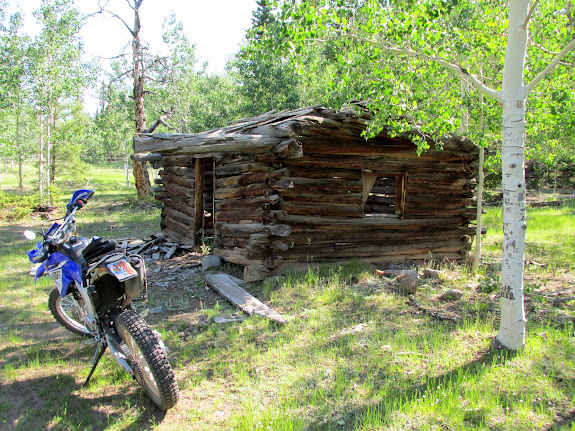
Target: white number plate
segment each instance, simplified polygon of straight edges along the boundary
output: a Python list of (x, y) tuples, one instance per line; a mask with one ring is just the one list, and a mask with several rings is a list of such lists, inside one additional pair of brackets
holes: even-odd
[(119, 281), (123, 281), (137, 276), (137, 272), (130, 264), (125, 258), (120, 260), (109, 264), (107, 266), (110, 271)]

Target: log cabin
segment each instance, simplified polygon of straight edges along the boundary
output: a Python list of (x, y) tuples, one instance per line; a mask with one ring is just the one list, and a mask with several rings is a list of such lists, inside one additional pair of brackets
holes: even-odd
[(355, 260), (375, 263), (423, 259), (466, 260), (475, 231), (472, 221), (476, 217), (474, 192), (479, 164), (478, 147), (468, 139), (451, 135), (439, 141), (441, 149), (433, 148), (420, 154), (408, 134), (392, 137), (385, 130), (367, 141), (362, 135), (370, 118), (369, 111), (357, 105), (337, 111), (318, 106), (242, 119), (227, 127), (194, 134), (139, 134), (134, 137), (135, 159), (149, 161), (160, 172), (154, 190), (156, 199), (162, 202), (161, 225), (163, 233), (174, 239), (199, 247), (206, 237), (212, 238), (212, 252), (228, 262), (243, 265), (245, 281), (255, 281), (290, 270), (301, 270), (311, 265), (340, 264)]

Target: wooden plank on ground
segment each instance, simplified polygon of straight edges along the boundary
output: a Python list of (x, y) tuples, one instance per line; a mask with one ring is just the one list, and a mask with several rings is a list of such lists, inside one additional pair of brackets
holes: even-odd
[(226, 274), (219, 273), (217, 274), (207, 274), (206, 281), (210, 287), (227, 300), (240, 308), (249, 315), (254, 314), (258, 314), (266, 317), (281, 324), (285, 324), (289, 321), (274, 310), (268, 307), (243, 289)]
[(170, 259), (174, 253), (177, 249), (178, 247), (177, 245), (173, 245), (167, 252), (164, 258), (165, 259)]

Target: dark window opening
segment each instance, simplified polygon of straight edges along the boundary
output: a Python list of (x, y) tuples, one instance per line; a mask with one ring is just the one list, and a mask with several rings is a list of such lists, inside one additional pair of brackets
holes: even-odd
[(363, 213), (367, 216), (378, 216), (399, 217), (404, 213), (405, 197), (405, 174), (369, 172), (364, 172), (363, 181)]

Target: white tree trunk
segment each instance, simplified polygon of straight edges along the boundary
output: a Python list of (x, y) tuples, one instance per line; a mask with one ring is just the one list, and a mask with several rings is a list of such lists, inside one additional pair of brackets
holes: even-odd
[(482, 237), (481, 239), (482, 231), (483, 193), (484, 183), (484, 147), (479, 147), (479, 167), (477, 193), (477, 208), (476, 231), (476, 242), (475, 253), (472, 265), (472, 274), (477, 275), (480, 259), (481, 261), (482, 249)]
[(51, 180), (50, 176), (51, 172), (51, 123), (52, 119), (50, 113), (51, 115), (51, 108), (49, 111), (50, 114), (47, 116), (46, 127), (46, 146), (45, 144), (46, 152), (46, 159), (45, 157), (46, 171), (45, 179), (46, 181), (46, 192), (47, 202), (48, 206), (52, 205), (51, 187)]
[(124, 171), (126, 182), (126, 187), (130, 187), (130, 180), (129, 161), (129, 154), (126, 152), (124, 160)]
[(39, 147), (40, 145), (38, 156), (38, 174), (39, 200), (40, 200), (39, 204), (43, 204), (44, 195), (44, 191), (43, 180), (44, 182), (43, 173), (43, 166), (44, 138), (44, 134), (42, 121), (43, 117), (42, 118), (42, 113), (38, 113), (38, 118), (40, 127), (39, 128), (39, 134), (40, 132), (39, 141)]
[(524, 81), (525, 60), (527, 37), (528, 0), (509, 0), (509, 28), (502, 86), (503, 116), (502, 174), (504, 203), (503, 214), (503, 245), (501, 287), (501, 320), (497, 339), (506, 348), (517, 350), (525, 345), (526, 320), (524, 308), (523, 284), (526, 222), (525, 152), (525, 106), (527, 93)]

